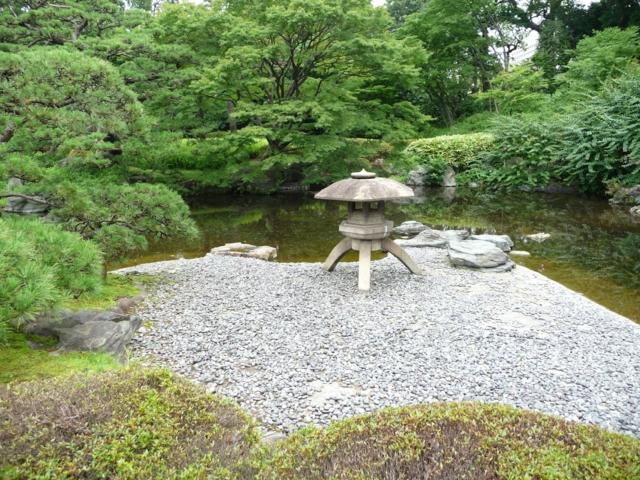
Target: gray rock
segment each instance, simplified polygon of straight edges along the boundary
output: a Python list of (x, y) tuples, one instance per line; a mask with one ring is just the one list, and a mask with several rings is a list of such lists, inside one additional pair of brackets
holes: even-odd
[(62, 328), (57, 331), (59, 340), (58, 351), (85, 351), (104, 352), (111, 353), (117, 356), (122, 356), (125, 351), (125, 347), (141, 324), (141, 319), (136, 318), (122, 321), (112, 321), (90, 320), (70, 328)]
[(416, 235), (423, 231), (429, 228), (420, 222), (414, 221), (406, 221), (401, 224), (393, 229), (393, 232), (398, 235), (405, 236), (411, 236)]
[(469, 231), (464, 229), (460, 230), (444, 230), (438, 231), (440, 235), (447, 239), (450, 243), (451, 242), (461, 241), (469, 237)]
[(475, 269), (478, 271), (490, 273), (499, 273), (508, 272), (514, 269), (516, 265), (513, 261), (509, 260), (506, 263), (496, 266), (497, 267), (479, 268)]
[(479, 240), (467, 240), (463, 241), (450, 242), (448, 250), (449, 259), (454, 266), (458, 266), (474, 268), (492, 268), (501, 266), (509, 262), (509, 258), (502, 250), (492, 243)]
[(416, 247), (447, 248), (448, 240), (438, 231), (427, 228), (414, 237), (414, 238), (406, 240), (401, 239), (394, 241), (401, 246)]
[(608, 201), (613, 204), (640, 205), (640, 185), (636, 185), (631, 187), (625, 188), (623, 187), (618, 189), (614, 192), (613, 197)]
[(107, 321), (115, 322), (129, 319), (128, 315), (117, 309), (103, 311), (97, 310), (84, 310), (78, 311), (64, 310), (42, 313), (26, 324), (23, 330), (27, 333), (46, 336), (57, 336), (60, 330), (74, 327), (90, 321)]
[(487, 241), (494, 244), (505, 252), (509, 252), (514, 245), (513, 241), (511, 239), (508, 235), (501, 235), (481, 234), (476, 235), (471, 235), (468, 239), (476, 240)]
[(527, 257), (531, 256), (531, 253), (527, 251), (521, 250), (513, 250), (509, 252), (510, 255), (515, 256), (520, 256)]
[(277, 256), (277, 249), (273, 247), (269, 246), (260, 246), (246, 253), (246, 256), (263, 260), (267, 261), (274, 260)]
[(634, 216), (640, 217), (640, 205), (637, 206), (633, 207), (629, 210), (629, 213)]
[(442, 186), (445, 187), (456, 187), (457, 185), (455, 172), (451, 166), (448, 166), (443, 175)]
[(8, 202), (7, 206), (4, 208), (4, 212), (17, 214), (30, 215), (44, 214), (50, 209), (50, 204), (45, 199), (35, 196), (29, 198), (13, 196), (7, 198)]
[(415, 237), (408, 240), (395, 240), (399, 245), (411, 247), (421, 247), (446, 248), (449, 242), (456, 241), (461, 241), (468, 237), (469, 233), (467, 230), (437, 230), (426, 228)]
[(7, 186), (7, 190), (8, 192), (12, 192), (16, 187), (19, 187), (23, 185), (23, 180), (17, 177), (11, 177), (8, 179)]
[(419, 166), (409, 172), (407, 176), (406, 184), (410, 186), (424, 186), (426, 183), (426, 175), (427, 171), (424, 166)]
[(533, 234), (525, 235), (523, 238), (526, 244), (527, 241), (533, 241), (537, 243), (541, 243), (545, 241), (549, 238), (551, 237), (551, 235), (547, 233), (542, 232)]
[(210, 252), (211, 255), (215, 255), (236, 256), (252, 258), (268, 261), (275, 259), (277, 256), (277, 249), (269, 246), (260, 246), (258, 247), (254, 245), (237, 242), (235, 243), (229, 243), (222, 246), (213, 248)]

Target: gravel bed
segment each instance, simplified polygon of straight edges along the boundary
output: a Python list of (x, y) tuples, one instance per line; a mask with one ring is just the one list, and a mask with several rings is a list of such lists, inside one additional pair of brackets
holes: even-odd
[(142, 265), (119, 272), (163, 273), (165, 280), (154, 287), (138, 311), (145, 324), (132, 342), (133, 355), (167, 367), (205, 385), (211, 391), (232, 397), (271, 429), (289, 431), (310, 423), (320, 424), (387, 406), (449, 400), (473, 400), (507, 403), (640, 436), (640, 326), (531, 270), (519, 266), (510, 273), (489, 273), (451, 268), (444, 250), (411, 247), (408, 251), (427, 273), (422, 276), (411, 275), (392, 257), (373, 262), (371, 292), (364, 295), (357, 290), (357, 265), (341, 262), (333, 273), (324, 272), (317, 263), (270, 263), (253, 259), (215, 256)]

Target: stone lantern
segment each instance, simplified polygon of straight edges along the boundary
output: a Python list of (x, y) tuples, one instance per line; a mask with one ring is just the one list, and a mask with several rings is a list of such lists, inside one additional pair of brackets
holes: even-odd
[(422, 274), (420, 269), (404, 249), (389, 238), (393, 228), (393, 222), (384, 218), (385, 201), (409, 198), (414, 196), (412, 189), (396, 181), (385, 178), (376, 178), (376, 174), (364, 170), (351, 174), (351, 178), (341, 180), (330, 185), (316, 194), (315, 199), (348, 202), (348, 218), (339, 225), (339, 230), (345, 237), (332, 250), (322, 266), (327, 271), (332, 271), (343, 256), (350, 250), (359, 251), (359, 290), (368, 291), (370, 287), (370, 264), (372, 251), (383, 251), (391, 253), (414, 274)]

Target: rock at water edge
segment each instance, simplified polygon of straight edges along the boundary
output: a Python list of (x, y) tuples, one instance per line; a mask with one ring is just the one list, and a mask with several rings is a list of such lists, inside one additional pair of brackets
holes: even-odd
[(501, 235), (481, 234), (476, 235), (471, 235), (468, 239), (476, 240), (487, 241), (494, 244), (505, 252), (509, 252), (514, 245), (513, 241), (511, 239), (508, 235)]
[(429, 228), (420, 222), (414, 221), (406, 221), (401, 224), (393, 228), (393, 232), (398, 235), (405, 236), (411, 236), (416, 235), (423, 231)]
[(474, 268), (494, 268), (508, 263), (509, 259), (506, 253), (492, 243), (479, 240), (467, 240), (459, 242), (451, 242), (449, 245), (448, 254), (451, 262), (454, 266), (458, 266)]
[(448, 166), (444, 173), (442, 183), (442, 187), (450, 188), (453, 187), (457, 187), (456, 176), (455, 172), (451, 166)]

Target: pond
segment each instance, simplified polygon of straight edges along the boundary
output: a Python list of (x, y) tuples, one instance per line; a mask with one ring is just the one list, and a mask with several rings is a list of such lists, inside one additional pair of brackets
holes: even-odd
[[(640, 223), (628, 214), (626, 209), (611, 207), (605, 199), (563, 194), (517, 193), (503, 194), (474, 191), (455, 191), (431, 190), (411, 204), (388, 206), (388, 217), (397, 224), (406, 220), (417, 220), (436, 228), (467, 228), (476, 233), (492, 233), (509, 234), (516, 244), (514, 249), (530, 251), (531, 257), (514, 257), (515, 261), (549, 277), (609, 308), (636, 321), (640, 321)], [(226, 243), (240, 241), (257, 245), (270, 245), (278, 248), (278, 262), (321, 262), (341, 237), (337, 230), (338, 224), (346, 215), (346, 207), (340, 204), (317, 201), (309, 194), (287, 194), (270, 196), (213, 196), (192, 202), (192, 213), (202, 232), (201, 238), (192, 242), (164, 242), (151, 245), (148, 250), (124, 263), (111, 266), (118, 267), (177, 258), (192, 258), (206, 254), (212, 248)], [(525, 243), (522, 236), (538, 232), (550, 233), (551, 237), (543, 243)]]

